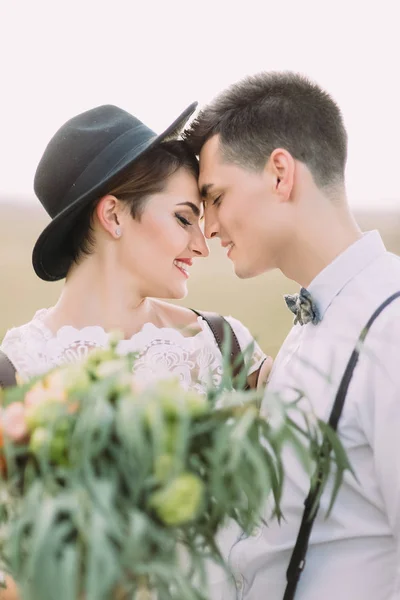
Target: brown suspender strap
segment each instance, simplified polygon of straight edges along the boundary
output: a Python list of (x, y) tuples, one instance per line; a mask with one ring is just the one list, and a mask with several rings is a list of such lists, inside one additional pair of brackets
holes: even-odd
[(204, 319), (209, 326), (214, 336), (220, 350), (222, 352), (227, 342), (226, 335), (230, 336), (229, 344), (230, 352), (230, 361), (233, 371), (232, 370), (233, 377), (237, 377), (241, 373), (245, 366), (242, 353), (236, 334), (227, 320), (219, 314), (210, 312), (200, 312), (191, 308), (191, 310), (196, 314)]
[[(314, 506), (321, 491), (322, 483), (321, 477), (318, 477), (316, 486), (310, 490), (309, 494), (304, 503), (305, 507), (297, 539), (292, 554), (287, 571), (287, 584), (283, 600), (293, 600), (295, 596), (298, 583), (305, 566), (308, 547), (312, 529), (320, 505)], [(400, 292), (396, 292), (389, 297), (377, 308), (360, 334), (357, 344), (351, 355), (340, 384), (330, 416), (329, 420), (329, 424), (332, 429), (336, 431), (342, 412), (350, 382), (355, 368), (358, 362), (360, 350), (371, 327), (374, 322), (384, 309), (396, 299), (400, 297)], [(329, 442), (325, 439), (323, 443), (324, 455), (330, 454), (331, 448)]]
[(4, 388), (12, 386), (16, 384), (16, 370), (13, 364), (6, 354), (0, 350), (0, 388)]

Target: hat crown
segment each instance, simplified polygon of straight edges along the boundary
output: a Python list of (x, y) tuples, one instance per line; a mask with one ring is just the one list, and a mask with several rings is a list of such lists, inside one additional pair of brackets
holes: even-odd
[(53, 217), (63, 208), (63, 200), (78, 179), (88, 166), (98, 157), (101, 152), (127, 131), (138, 128), (146, 128), (149, 136), (156, 135), (138, 119), (120, 108), (112, 105), (103, 105), (87, 111), (74, 117), (68, 121), (57, 131), (48, 144), (37, 168), (34, 181), (34, 189), (37, 196), (48, 213)]

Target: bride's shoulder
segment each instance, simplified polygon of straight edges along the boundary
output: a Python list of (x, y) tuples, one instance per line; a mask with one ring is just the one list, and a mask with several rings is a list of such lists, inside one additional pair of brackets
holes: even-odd
[(170, 326), (178, 329), (183, 328), (196, 326), (198, 319), (198, 315), (192, 310), (180, 305), (161, 300), (156, 299), (152, 300), (155, 310), (166, 326)]

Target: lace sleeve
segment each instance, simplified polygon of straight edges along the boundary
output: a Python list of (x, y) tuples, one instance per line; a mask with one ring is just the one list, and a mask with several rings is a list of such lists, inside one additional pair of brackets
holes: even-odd
[[(228, 315), (225, 319), (226, 319), (232, 327), (237, 337), (241, 349), (244, 355), (245, 364), (248, 370), (248, 376), (258, 370), (266, 356), (246, 326), (238, 320)], [(252, 350), (251, 354), (247, 351), (252, 345)]]
[(15, 328), (8, 331), (5, 336), (0, 346), (0, 348), (8, 358), (12, 362), (18, 373), (20, 372), (20, 363), (23, 362), (24, 352), (21, 337), (19, 334), (19, 328)]
[(7, 356), (13, 364), (20, 379), (26, 381), (31, 377), (38, 374), (43, 373), (51, 369), (53, 365), (49, 365), (42, 356), (41, 349), (43, 343), (42, 334), (34, 328), (30, 322), (24, 325), (10, 329), (6, 334), (0, 346), (0, 348)]

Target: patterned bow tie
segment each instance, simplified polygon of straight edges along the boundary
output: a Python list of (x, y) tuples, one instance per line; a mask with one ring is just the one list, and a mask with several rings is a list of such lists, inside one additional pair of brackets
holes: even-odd
[(315, 325), (320, 322), (321, 318), (318, 309), (313, 300), (310, 293), (305, 288), (301, 288), (300, 293), (292, 295), (285, 295), (284, 298), (287, 305), (294, 315), (295, 315), (294, 324), (304, 325), (310, 322)]

